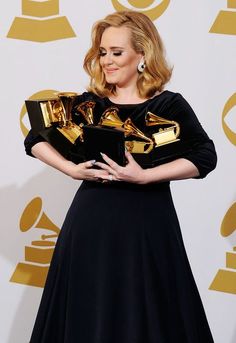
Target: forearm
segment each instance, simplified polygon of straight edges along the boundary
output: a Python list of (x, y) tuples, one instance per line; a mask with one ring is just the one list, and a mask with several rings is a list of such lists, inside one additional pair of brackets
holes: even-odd
[(72, 176), (70, 175), (71, 171), (71, 167), (74, 165), (73, 162), (67, 160), (56, 150), (48, 143), (46, 142), (39, 142), (32, 147), (31, 151), (34, 156), (43, 162), (52, 167), (62, 172), (67, 175)]
[(87, 180), (92, 181), (107, 180), (109, 179), (109, 175), (106, 171), (102, 170), (94, 169), (93, 167), (95, 161), (88, 161), (76, 164), (71, 161), (66, 160), (63, 156), (48, 143), (46, 142), (39, 142), (32, 147), (31, 151), (34, 156), (43, 162), (52, 167), (77, 180)]
[(186, 159), (182, 158), (181, 158), (174, 161), (155, 167), (147, 169), (144, 171), (145, 183), (162, 182), (168, 181), (185, 179), (192, 178), (199, 176), (199, 172), (197, 168), (193, 163)]

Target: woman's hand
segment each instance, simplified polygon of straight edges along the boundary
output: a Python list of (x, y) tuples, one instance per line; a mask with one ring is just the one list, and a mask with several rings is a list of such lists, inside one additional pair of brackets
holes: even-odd
[(96, 169), (92, 167), (95, 165), (95, 160), (91, 160), (93, 161), (87, 161), (83, 163), (76, 164), (70, 161), (66, 161), (66, 174), (73, 178), (74, 179), (79, 180), (100, 181), (106, 180), (109, 179), (109, 172), (105, 170), (101, 169)]
[[(199, 176), (199, 172), (196, 166), (189, 160), (182, 158), (154, 167), (143, 170), (135, 161), (130, 153), (126, 152), (127, 164), (125, 167), (120, 166), (103, 153), (103, 159), (108, 164), (92, 161), (88, 161), (83, 163), (77, 164), (67, 160), (48, 143), (46, 142), (39, 142), (32, 147), (32, 154), (43, 162), (56, 169), (77, 180), (105, 181), (110, 181), (114, 180), (119, 181), (123, 181), (140, 184), (161, 182), (198, 177)], [(94, 165), (98, 166), (102, 169), (93, 168)]]
[(141, 184), (145, 184), (146, 183), (145, 176), (145, 170), (141, 168), (139, 164), (137, 163), (129, 152), (125, 152), (125, 155), (128, 163), (127, 163), (125, 167), (123, 167), (119, 165), (114, 161), (106, 155), (102, 153), (101, 154), (104, 160), (107, 164), (100, 162), (95, 162), (95, 165), (100, 167), (103, 171), (108, 173), (107, 181), (108, 180), (113, 181), (123, 181), (133, 183)]
[(93, 167), (96, 161), (87, 161), (83, 163), (76, 164), (66, 159), (54, 148), (47, 142), (39, 142), (33, 146), (32, 151), (33, 155), (40, 160), (50, 166), (77, 180), (81, 180), (100, 181), (104, 180), (106, 181), (109, 177), (109, 173), (105, 170), (100, 170)]

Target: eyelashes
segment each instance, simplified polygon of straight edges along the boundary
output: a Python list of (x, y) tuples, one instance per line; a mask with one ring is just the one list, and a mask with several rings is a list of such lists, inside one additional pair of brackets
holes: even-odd
[(122, 54), (122, 52), (120, 51), (118, 52), (113, 52), (113, 55), (116, 56), (121, 56)]
[[(112, 56), (121, 56), (123, 52), (121, 51), (114, 51), (113, 53), (112, 51)], [(99, 57), (103, 57), (107, 55), (107, 52), (103, 51), (100, 51), (99, 53)]]

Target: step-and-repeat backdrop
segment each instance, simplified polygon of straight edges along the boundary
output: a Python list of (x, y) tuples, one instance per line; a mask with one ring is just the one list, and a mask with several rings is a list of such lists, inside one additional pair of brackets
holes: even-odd
[(5, 343), (28, 343), (54, 247), (63, 220), (72, 198), (80, 183), (71, 179), (25, 155), (23, 141), (29, 129), (29, 123), (24, 100), (51, 96), (58, 91), (68, 91), (83, 92), (89, 81), (82, 68), (83, 58), (90, 44), (90, 33), (92, 24), (109, 13), (127, 8), (144, 12), (151, 18), (159, 30), (164, 41), (169, 62), (174, 68), (173, 77), (167, 88), (181, 93), (190, 102), (203, 126), (214, 141), (218, 152), (218, 168), (204, 180), (191, 180), (172, 182), (172, 189), (189, 258), (216, 343), (236, 343), (236, 337), (236, 172), (236, 78), (236, 0), (200, 1), (140, 0), (88, 0), (83, 2), (72, 0), (12, 0), (1, 5), (0, 18), (1, 123), (0, 136), (1, 155), (0, 160), (0, 230), (1, 234), (0, 245), (0, 342)]

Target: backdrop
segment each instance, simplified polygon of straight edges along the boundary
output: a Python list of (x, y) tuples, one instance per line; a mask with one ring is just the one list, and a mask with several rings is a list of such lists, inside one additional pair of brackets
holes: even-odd
[(218, 168), (204, 180), (191, 180), (172, 182), (172, 190), (188, 255), (216, 343), (236, 343), (236, 337), (236, 191), (235, 167), (236, 163), (236, 85), (235, 81), (236, 31), (236, 0), (198, 1), (188, 0), (176, 1), (162, 0), (107, 0), (79, 2), (75, 0), (52, 0), (46, 1), (12, 0), (2, 5), (0, 13), (1, 131), (0, 225), (1, 230), (0, 249), (1, 276), (0, 281), (0, 342), (5, 343), (26, 343), (29, 339), (42, 292), (55, 241), (67, 210), (79, 183), (25, 155), (23, 141), (29, 127), (24, 99), (50, 96), (56, 91), (70, 91), (83, 92), (89, 81), (82, 67), (83, 58), (90, 44), (90, 33), (92, 24), (109, 13), (125, 8), (143, 11), (154, 21), (164, 41), (169, 62), (174, 68), (173, 77), (167, 88), (181, 93), (191, 104), (203, 126), (215, 143), (218, 154)]

